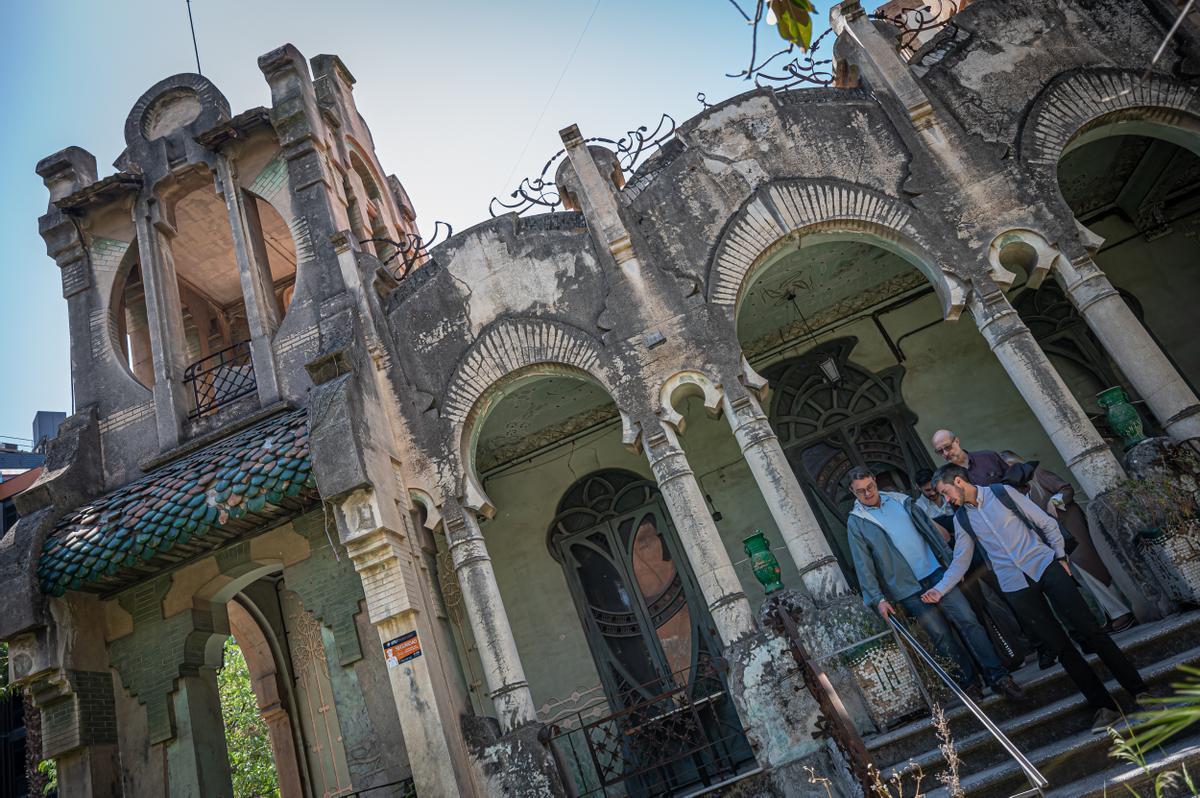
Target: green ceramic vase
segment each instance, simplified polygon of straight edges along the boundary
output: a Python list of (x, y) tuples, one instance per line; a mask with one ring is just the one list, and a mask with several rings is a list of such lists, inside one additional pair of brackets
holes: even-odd
[(758, 581), (762, 584), (765, 593), (769, 594), (783, 587), (781, 580), (781, 570), (776, 558), (770, 549), (769, 542), (761, 531), (757, 531), (743, 541), (745, 553), (749, 556), (753, 572)]
[(1100, 392), (1097, 396), (1098, 404), (1107, 411), (1107, 419), (1111, 428), (1124, 439), (1124, 446), (1128, 448), (1146, 439), (1143, 430), (1142, 420), (1137, 410), (1129, 402), (1122, 387), (1116, 386)]

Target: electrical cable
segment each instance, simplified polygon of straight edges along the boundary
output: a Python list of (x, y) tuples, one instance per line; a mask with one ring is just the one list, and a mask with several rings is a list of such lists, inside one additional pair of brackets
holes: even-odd
[(532, 128), (530, 133), (522, 149), (505, 180), (504, 185), (497, 196), (505, 196), (508, 191), (509, 184), (525, 156), (532, 141), (574, 58), (587, 32), (600, 4), (601, 0), (596, 1), (574, 46), (555, 83), (553, 88)]

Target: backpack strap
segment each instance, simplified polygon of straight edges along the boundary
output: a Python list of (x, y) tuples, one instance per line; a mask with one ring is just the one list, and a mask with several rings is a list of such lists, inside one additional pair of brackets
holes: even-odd
[(1031, 522), (1025, 514), (1016, 503), (1004, 484), (993, 484), (988, 487), (996, 498), (1021, 521), (1025, 526), (1036, 534), (1042, 543), (1053, 550), (1053, 547), (1046, 538), (1042, 529)]
[(978, 542), (975, 532), (970, 522), (967, 511), (966, 506), (958, 506), (954, 513), (954, 519), (969, 536), (977, 546)]

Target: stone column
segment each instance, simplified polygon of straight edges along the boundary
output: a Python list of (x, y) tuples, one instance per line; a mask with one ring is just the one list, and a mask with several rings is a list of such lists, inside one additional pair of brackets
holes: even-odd
[[(433, 645), (432, 633), (421, 622), (419, 590), (404, 534), (378, 523), (381, 516), (374, 491), (365, 489), (351, 494), (339, 507), (340, 521), (347, 525), (346, 548), (363, 583), (369, 619), (378, 632), (381, 648), (402, 637), (419, 652), (425, 645)], [(445, 736), (458, 719), (445, 716), (435, 690), (434, 677), (430, 670), (437, 659), (423, 653), (404, 662), (388, 660), (387, 670), (417, 792), (421, 795), (453, 797), (464, 793), (467, 785), (461, 784), (455, 766), (456, 757)]]
[(734, 397), (728, 388), (722, 398), (724, 413), (789, 552), (810, 595), (819, 607), (833, 597), (847, 594), (849, 589), (841, 570), (816, 517), (757, 399), (747, 391), (739, 389)]
[(728, 645), (753, 633), (756, 629), (750, 605), (707, 507), (703, 492), (671, 427), (658, 421), (657, 429), (651, 429), (645, 438), (644, 449), (657, 483), (723, 644)]
[(472, 510), (447, 504), (442, 507), (443, 521), (449, 550), (460, 587), (464, 605), (480, 657), (488, 690), (503, 733), (536, 720), (536, 711), (483, 536)]
[(133, 211), (139, 250), (154, 368), (153, 393), (160, 450), (167, 450), (179, 445), (183, 420), (191, 403), (181, 379), (187, 365), (184, 361), (184, 336), (181, 303), (169, 239), (173, 232), (169, 224), (161, 218), (159, 204), (152, 199), (137, 202)]
[(215, 796), (232, 796), (233, 792), (230, 766), (219, 699), (215, 667), (202, 666), (192, 675), (181, 676), (171, 697), (176, 736), (167, 743), (167, 769), (171, 798), (211, 798)]
[(1097, 264), (1086, 254), (1072, 261), (1062, 257), (1058, 262), (1059, 279), (1072, 302), (1136, 391), (1168, 434), (1179, 440), (1200, 437), (1200, 401), (1120, 295)]
[(971, 311), (988, 344), (1048, 435), (1080, 486), (1089, 497), (1093, 497), (1125, 478), (1123, 469), (1013, 307), (998, 288), (981, 297), (977, 287), (971, 299)]
[(227, 210), (240, 278), (250, 336), (251, 355), (260, 403), (264, 406), (277, 402), (281, 396), (271, 340), (279, 320), (276, 311), (277, 305), (271, 285), (269, 266), (262, 244), (257, 209), (248, 207), (246, 198), (237, 184), (229, 158), (222, 153), (217, 160), (217, 171)]

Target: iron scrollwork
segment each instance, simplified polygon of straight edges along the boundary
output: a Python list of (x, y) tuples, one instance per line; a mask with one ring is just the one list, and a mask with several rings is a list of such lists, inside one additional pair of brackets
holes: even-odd
[[(566, 149), (559, 149), (545, 164), (536, 177), (526, 177), (510, 195), (507, 202), (498, 197), (493, 197), (489, 204), (489, 213), (493, 218), (503, 213), (514, 212), (521, 215), (536, 207), (552, 210), (562, 205), (563, 200), (554, 181), (554, 171), (566, 153)], [(645, 154), (656, 152), (674, 135), (676, 124), (674, 118), (664, 112), (652, 132), (646, 124), (630, 131), (617, 140), (603, 137), (593, 137), (585, 140), (585, 144), (599, 143), (612, 146), (623, 174), (628, 175), (633, 173)]]
[(870, 16), (875, 19), (891, 23), (900, 30), (897, 42), (897, 49), (915, 51), (921, 47), (921, 34), (943, 27), (948, 19), (956, 14), (958, 9), (957, 4), (954, 0), (932, 0), (927, 4), (916, 8), (904, 9), (892, 15), (877, 11)]
[(828, 29), (820, 34), (806, 50), (793, 43), (774, 53), (762, 61), (758, 61), (758, 41), (759, 25), (767, 20), (766, 0), (756, 0), (753, 16), (744, 11), (736, 0), (730, 0), (731, 4), (751, 28), (751, 51), (749, 65), (738, 73), (727, 73), (727, 77), (753, 80), (758, 88), (769, 86), (778, 90), (787, 90), (802, 86), (826, 87), (832, 85), (835, 77), (832, 67), (833, 57), (824, 57), (821, 48), (829, 42), (832, 29)]
[(450, 224), (437, 220), (434, 224), (434, 234), (427, 240), (417, 233), (402, 233), (400, 240), (385, 238), (375, 238), (367, 239), (361, 243), (371, 243), (384, 244), (393, 250), (383, 258), (382, 263), (385, 268), (398, 260), (398, 264), (388, 270), (399, 282), (410, 274), (413, 268), (427, 258), (429, 249), (453, 236), (453, 230)]

